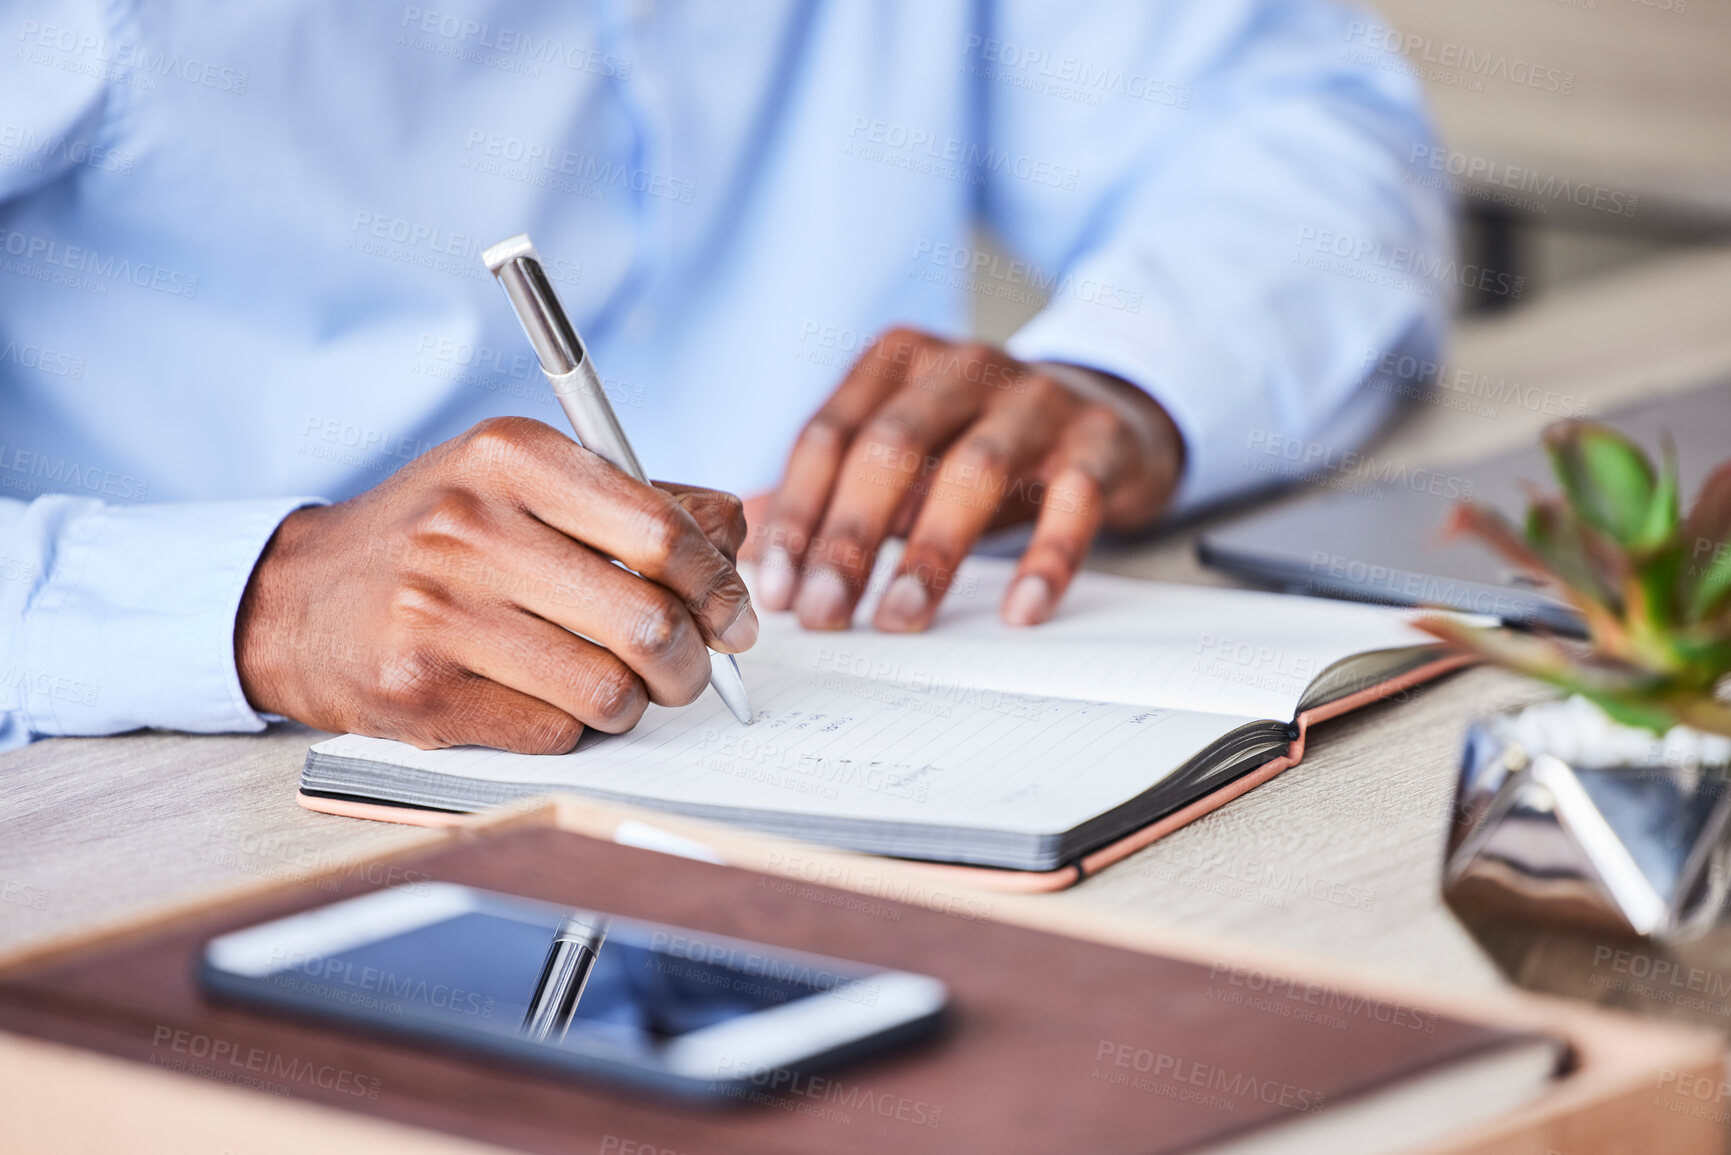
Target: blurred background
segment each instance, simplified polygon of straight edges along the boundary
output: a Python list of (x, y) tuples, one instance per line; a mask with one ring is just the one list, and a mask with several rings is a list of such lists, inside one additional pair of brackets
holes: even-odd
[[(1384, 0), (1366, 12), (1365, 44), (1396, 49), (1388, 56), (1423, 81), (1443, 142), (1441, 155), (1420, 157), (1425, 173), (1455, 195), (1461, 260), (1525, 278), (1519, 296), (1462, 293), (1456, 311), (1473, 316), (1529, 306), (1558, 290), (1731, 236), (1731, 0)], [(1001, 342), (1042, 304), (1024, 295), (1018, 299), (978, 298), (977, 335)]]

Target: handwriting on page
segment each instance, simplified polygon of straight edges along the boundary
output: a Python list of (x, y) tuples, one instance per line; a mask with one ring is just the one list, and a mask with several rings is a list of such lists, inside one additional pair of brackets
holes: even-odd
[[(713, 694), (679, 710), (652, 706), (636, 728), (625, 734), (588, 738), (572, 754), (532, 758), (478, 748), (426, 752), (393, 743), (393, 762), (496, 782), (525, 782), (617, 798), (842, 818), (874, 818), (921, 824), (1045, 831), (1071, 827), (1147, 789), (1244, 719), (1096, 702), (1056, 702), (998, 694), (984, 706), (955, 700), (875, 683), (760, 662), (746, 665), (760, 721), (749, 728), (737, 726)], [(1171, 737), (1151, 748), (1146, 736), (1151, 728)]]

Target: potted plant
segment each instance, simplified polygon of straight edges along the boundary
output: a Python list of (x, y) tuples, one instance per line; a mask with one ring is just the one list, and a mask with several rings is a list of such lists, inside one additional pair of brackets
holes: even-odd
[(1666, 938), (1707, 926), (1716, 916), (1728, 890), (1724, 837), (1731, 808), (1731, 707), (1717, 693), (1731, 666), (1731, 462), (1717, 468), (1683, 515), (1672, 455), (1657, 464), (1636, 443), (1604, 425), (1573, 420), (1549, 427), (1543, 438), (1561, 493), (1534, 493), (1521, 530), (1493, 510), (1467, 503), (1454, 509), (1450, 530), (1474, 536), (1568, 601), (1584, 622), (1585, 644), (1437, 616), (1421, 623), (1429, 632), (1503, 666), (1557, 686), (1571, 696), (1477, 722), (1468, 731), (1445, 872), (1445, 894), (1455, 907)]

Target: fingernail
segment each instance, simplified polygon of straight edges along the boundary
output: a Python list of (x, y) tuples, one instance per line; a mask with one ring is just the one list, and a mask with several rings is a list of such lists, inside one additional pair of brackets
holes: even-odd
[(731, 624), (718, 635), (718, 640), (731, 652), (739, 652), (750, 648), (755, 642), (759, 634), (760, 623), (748, 599), (742, 605)]
[(891, 583), (880, 603), (876, 618), (878, 628), (889, 631), (911, 631), (921, 627), (929, 604), (929, 593), (912, 575), (902, 574)]
[(1003, 616), (1011, 625), (1026, 626), (1043, 622), (1051, 615), (1053, 606), (1052, 590), (1047, 580), (1038, 575), (1029, 574), (1022, 577), (1012, 587), (1004, 603)]
[(758, 566), (757, 596), (769, 611), (779, 612), (789, 609), (792, 604), (795, 586), (793, 561), (788, 551), (779, 547), (772, 547), (766, 550)]
[(840, 576), (830, 570), (820, 569), (807, 572), (800, 587), (797, 604), (797, 612), (800, 622), (809, 628), (828, 629), (840, 629), (848, 626), (851, 615), (851, 601), (849, 589)]

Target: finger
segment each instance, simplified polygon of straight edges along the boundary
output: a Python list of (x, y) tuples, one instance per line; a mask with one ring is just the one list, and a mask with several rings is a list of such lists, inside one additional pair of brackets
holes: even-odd
[(887, 536), (906, 539), (911, 532), (926, 495), (924, 485), (917, 485), (909, 490), (903, 497), (890, 522)]
[(654, 486), (671, 494), (692, 518), (704, 534), (731, 563), (737, 564), (738, 552), (746, 537), (747, 527), (744, 502), (732, 493), (656, 480)]
[(580, 721), (547, 702), (472, 674), (462, 675), (436, 711), (429, 713), (425, 720), (397, 731), (396, 736), (424, 750), (463, 745), (478, 745), (524, 754), (559, 754), (573, 749), (584, 729)]
[(862, 424), (884, 399), (902, 387), (908, 364), (923, 350), (935, 344), (937, 339), (908, 330), (894, 330), (884, 336), (855, 364), (836, 391), (807, 424), (796, 441), (765, 526), (760, 565), (759, 594), (768, 610), (779, 611), (791, 608), (798, 586), (798, 576), (813, 532), (827, 504), (846, 450)]
[(1135, 439), (1122, 436), (1122, 426), (1113, 413), (1097, 407), (1087, 410), (1066, 434), (1050, 468), (1051, 481), (1042, 495), (1034, 531), (1000, 609), (1003, 619), (1011, 625), (1034, 625), (1048, 620), (1081, 565), (1103, 521), (1107, 500), (1135, 464)]
[(1025, 501), (1031, 467), (1041, 461), (1058, 440), (1066, 421), (1078, 406), (1072, 396), (1055, 384), (1032, 389), (991, 410), (956, 441), (937, 469), (927, 497), (915, 521), (895, 577), (880, 602), (873, 623), (881, 630), (900, 632), (922, 630), (929, 625), (960, 564), (979, 537), (997, 519), (1006, 501)]
[(936, 454), (979, 414), (985, 403), (983, 391), (960, 378), (936, 383), (930, 388), (908, 388), (890, 398), (863, 427), (849, 451), (819, 530), (806, 556), (795, 608), (801, 624), (814, 629), (845, 628), (866, 585), (877, 552), (895, 514), (912, 491), (929, 479)]
[(641, 717), (651, 697), (639, 676), (614, 654), (539, 617), (510, 608), (475, 617), (475, 625), (455, 648), (453, 655), (473, 673), (545, 703), (585, 725), (611, 734), (629, 730)]
[(1001, 607), (1002, 617), (1011, 625), (1034, 625), (1048, 620), (1084, 560), (1099, 529), (1103, 511), (1103, 499), (1097, 482), (1088, 474), (1075, 470), (1064, 470), (1051, 483), (1029, 543)]
[(748, 530), (746, 540), (740, 546), (740, 559), (757, 563), (761, 559), (765, 538), (763, 528), (768, 522), (774, 498), (773, 491), (765, 491), (744, 498), (744, 515)]
[(630, 572), (546, 526), (525, 519), (511, 534), (496, 558), (453, 575), (456, 580), (466, 580), (472, 599), (526, 611), (574, 634), (582, 635), (608, 650), (641, 678), (653, 702), (679, 706), (694, 700), (707, 684), (711, 663), (699, 627), (686, 606), (667, 588)]
[[(635, 480), (549, 426), (525, 419), (495, 419), (479, 424), (464, 437), (462, 466), (497, 474), (491, 480), (526, 512), (572, 539), (622, 563), (675, 594), (690, 611), (707, 641), (718, 649), (731, 653), (748, 648), (755, 641), (759, 626), (745, 584), (730, 560), (714, 545), (674, 495)], [(476, 528), (477, 519), (457, 501), (451, 510), (459, 530)]]

